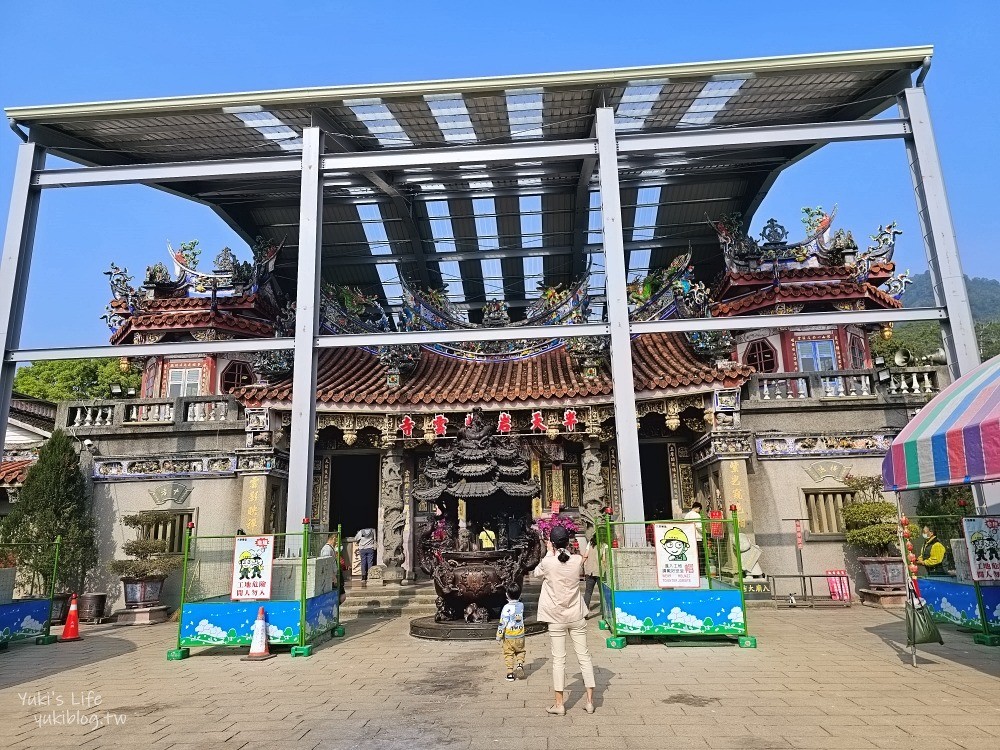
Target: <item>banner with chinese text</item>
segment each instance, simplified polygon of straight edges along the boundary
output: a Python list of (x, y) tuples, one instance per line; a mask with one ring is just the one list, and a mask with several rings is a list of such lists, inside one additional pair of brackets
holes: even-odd
[(964, 517), (963, 523), (971, 570), (973, 580), (980, 581), (1000, 581), (1000, 516)]

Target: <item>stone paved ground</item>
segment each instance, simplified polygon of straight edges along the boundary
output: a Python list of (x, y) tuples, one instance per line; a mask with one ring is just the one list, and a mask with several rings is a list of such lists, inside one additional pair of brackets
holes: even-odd
[[(581, 683), (574, 678), (567, 717), (550, 717), (542, 710), (551, 701), (546, 635), (529, 639), (529, 677), (514, 684), (503, 681), (499, 650), (491, 644), (425, 642), (409, 638), (405, 620), (348, 620), (348, 638), (327, 643), (310, 659), (291, 659), (287, 654), (263, 663), (243, 663), (231, 652), (200, 650), (184, 662), (166, 662), (165, 653), (175, 635), (174, 625), (129, 629), (84, 626), (85, 641), (44, 647), (19, 645), (0, 655), (0, 748), (150, 748), (157, 750), (281, 748), (288, 750), (363, 748), (370, 750), (497, 748), (915, 748), (1000, 748), (1000, 650), (972, 645), (971, 636), (948, 632), (945, 647), (927, 647), (915, 671), (898, 644), (904, 625), (891, 613), (857, 607), (844, 611), (751, 611), (751, 627), (760, 640), (757, 651), (726, 647), (669, 647), (653, 643), (631, 645), (623, 651), (607, 650), (594, 620), (590, 639), (597, 667), (598, 712), (591, 716), (582, 711)], [(86, 726), (51, 726), (47, 722), (80, 716), (101, 720)], [(37, 690), (51, 705), (26, 705)]]

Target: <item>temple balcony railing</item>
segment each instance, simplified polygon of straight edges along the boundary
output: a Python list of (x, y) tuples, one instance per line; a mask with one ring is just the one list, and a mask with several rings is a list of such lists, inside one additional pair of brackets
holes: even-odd
[(747, 383), (745, 398), (757, 404), (810, 401), (824, 403), (922, 401), (929, 400), (950, 383), (946, 367), (925, 366), (904, 368), (836, 370), (816, 372), (761, 373), (753, 375)]
[(76, 434), (103, 433), (113, 429), (137, 430), (150, 429), (206, 429), (222, 427), (240, 429), (245, 428), (245, 417), (241, 403), (228, 396), (185, 396), (165, 398), (77, 401), (60, 403), (57, 415), (57, 425)]

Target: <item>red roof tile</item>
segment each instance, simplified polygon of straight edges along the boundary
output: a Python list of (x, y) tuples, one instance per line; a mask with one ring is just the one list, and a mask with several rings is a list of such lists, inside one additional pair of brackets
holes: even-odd
[(779, 302), (817, 302), (841, 299), (869, 299), (884, 308), (895, 308), (902, 307), (902, 303), (883, 291), (869, 284), (842, 281), (838, 283), (798, 283), (766, 288), (735, 300), (714, 304), (711, 313), (718, 318), (752, 312)]
[[(385, 369), (375, 356), (360, 349), (334, 349), (321, 354), (317, 378), (317, 398), (324, 403), (382, 405), (435, 405), (469, 403), (496, 403), (561, 398), (579, 398), (612, 395), (611, 373), (603, 367), (594, 379), (585, 379), (564, 348), (560, 347), (540, 355), (520, 360), (501, 362), (482, 362), (458, 359), (424, 349), (416, 369), (397, 389), (388, 389)], [(752, 368), (737, 366), (734, 370), (722, 372), (696, 359), (683, 339), (678, 334), (652, 334), (637, 337), (632, 343), (636, 391), (641, 391), (714, 385), (737, 386), (752, 373)], [(291, 400), (291, 378), (270, 385), (248, 386), (237, 391), (235, 395), (249, 404)]]
[(17, 486), (23, 484), (28, 472), (29, 468), (35, 463), (34, 459), (0, 462), (0, 486)]
[(112, 344), (123, 343), (130, 334), (139, 331), (185, 330), (210, 327), (217, 328), (251, 337), (267, 337), (273, 335), (273, 325), (264, 321), (259, 321), (219, 311), (201, 310), (163, 313), (140, 313), (129, 318), (112, 336), (110, 340)]

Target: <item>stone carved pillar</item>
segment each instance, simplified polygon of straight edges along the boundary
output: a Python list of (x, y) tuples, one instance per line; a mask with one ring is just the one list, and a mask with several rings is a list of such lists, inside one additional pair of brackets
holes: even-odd
[(406, 510), (403, 489), (403, 476), (404, 464), (402, 450), (394, 449), (383, 453), (381, 465), (380, 496), (380, 514), (383, 556), (381, 562), (384, 567), (383, 576), (383, 583), (399, 583), (405, 576), (403, 564), (405, 558), (404, 547), (404, 536), (406, 524)]
[(594, 533), (595, 529), (595, 520), (600, 514), (602, 508), (608, 504), (608, 493), (603, 474), (599, 440), (587, 438), (584, 442), (584, 448), (581, 461), (582, 467), (583, 488), (580, 511), (581, 516), (585, 523), (586, 535), (589, 540)]

